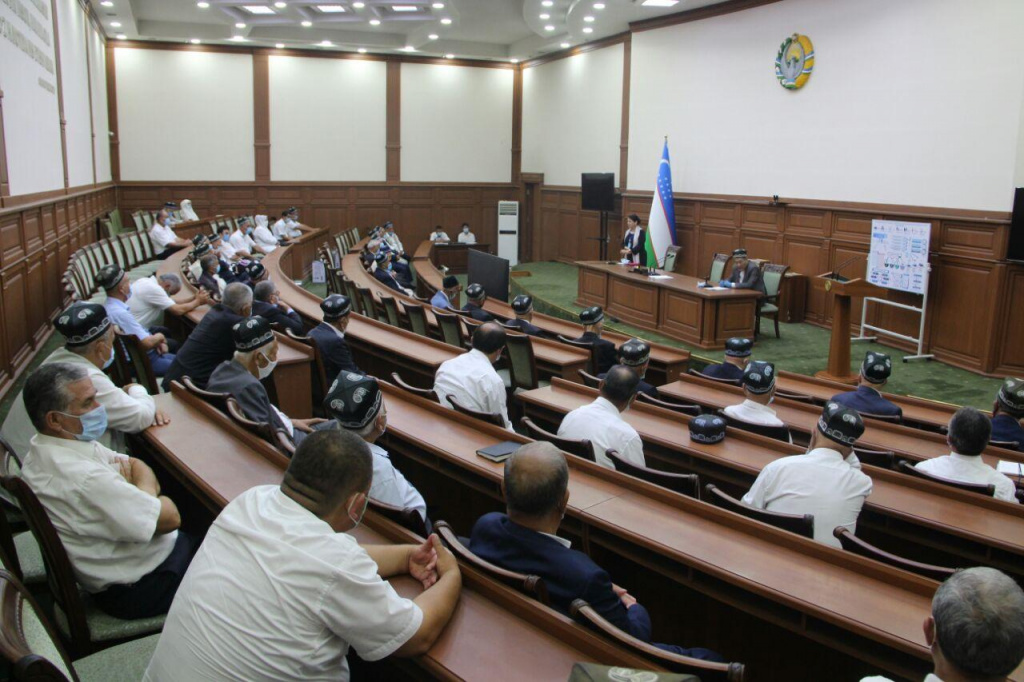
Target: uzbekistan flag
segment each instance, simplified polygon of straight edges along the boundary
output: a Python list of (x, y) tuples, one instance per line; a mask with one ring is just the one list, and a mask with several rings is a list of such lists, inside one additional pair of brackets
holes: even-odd
[(676, 238), (674, 208), (671, 172), (668, 147), (666, 138), (660, 163), (656, 185), (656, 190), (653, 197), (649, 220), (645, 233), (647, 261), (647, 267), (661, 267), (668, 246), (676, 244)]

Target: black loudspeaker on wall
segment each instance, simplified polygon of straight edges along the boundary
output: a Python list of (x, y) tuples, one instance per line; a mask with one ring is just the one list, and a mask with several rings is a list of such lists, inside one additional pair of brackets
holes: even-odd
[(1013, 210), (1007, 259), (1011, 260), (1024, 261), (1024, 187), (1016, 189)]
[(614, 185), (615, 181), (614, 173), (583, 173), (581, 182), (582, 192), (582, 210), (593, 211), (614, 211), (615, 190)]

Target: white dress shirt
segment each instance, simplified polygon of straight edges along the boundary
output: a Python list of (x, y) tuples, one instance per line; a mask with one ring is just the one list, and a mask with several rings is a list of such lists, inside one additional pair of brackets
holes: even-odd
[(287, 222), (283, 217), (273, 224), (272, 229), (273, 235), (278, 238), (288, 238), (290, 235), (290, 229)]
[(758, 425), (781, 427), (786, 425), (776, 415), (776, 411), (766, 405), (761, 404), (749, 399), (745, 399), (742, 403), (724, 408), (723, 412), (728, 416), (736, 420)]
[(154, 222), (149, 232), (149, 235), (154, 247), (155, 252), (159, 254), (163, 251), (177, 239), (176, 233), (169, 227), (162, 225), (158, 222)]
[(128, 302), (130, 311), (143, 327), (149, 329), (162, 324), (165, 310), (173, 306), (175, 302), (160, 285), (155, 275), (142, 278), (131, 284), (131, 296)]
[(843, 526), (855, 533), (857, 519), (866, 498), (872, 491), (872, 481), (867, 475), (844, 460), (838, 451), (828, 448), (817, 448), (803, 455), (785, 456), (766, 465), (742, 500), (744, 504), (768, 511), (795, 514), (810, 514), (814, 516), (814, 541), (839, 548), (841, 544), (833, 534), (834, 527)]
[[(889, 678), (882, 676), (872, 676), (868, 677), (862, 678), (860, 682), (893, 682)], [(937, 675), (930, 673), (924, 678), (924, 682), (943, 682)]]
[(475, 244), (476, 240), (475, 234), (471, 232), (466, 233), (460, 232), (457, 239), (458, 243)]
[(591, 441), (597, 463), (605, 467), (614, 469), (614, 463), (606, 456), (606, 450), (615, 449), (623, 459), (637, 466), (646, 466), (641, 438), (635, 429), (623, 419), (615, 405), (603, 397), (599, 397), (591, 403), (572, 410), (563, 419), (557, 433), (559, 437), (575, 440), (587, 439)]
[(501, 414), (507, 429), (512, 430), (507, 414), (507, 396), (503, 381), (485, 354), (475, 348), (465, 353), (442, 363), (436, 372), (434, 388), (442, 406), (452, 409), (446, 398), (450, 394), (464, 407), (480, 412)]
[(403, 509), (413, 508), (418, 512), (424, 521), (426, 521), (426, 504), (422, 496), (393, 465), (386, 450), (372, 443), (368, 443), (373, 459), (373, 473), (369, 497), (380, 502)]
[(915, 468), (932, 475), (960, 482), (979, 484), (995, 484), (995, 498), (1015, 503), (1019, 503), (1015, 496), (1016, 487), (1013, 481), (990, 466), (979, 456), (967, 456), (954, 453), (948, 455), (929, 459), (916, 463)]
[(385, 235), (384, 240), (399, 257), (405, 252), (404, 247), (396, 232)]
[(21, 475), (38, 497), (55, 528), (71, 561), (77, 581), (89, 592), (97, 593), (114, 584), (133, 584), (159, 566), (171, 554), (178, 532), (155, 535), (161, 508), (160, 500), (130, 483), (121, 475), (118, 462), (128, 458), (97, 443), (62, 439), (38, 434), (32, 438), (29, 451), (23, 462)]
[(251, 254), (255, 244), (252, 239), (252, 238), (239, 229), (236, 229), (231, 235), (229, 239), (230, 245), (232, 247), (237, 251), (245, 251)]
[(263, 225), (257, 225), (254, 230), (252, 237), (256, 245), (261, 248), (264, 252), (271, 252), (278, 247), (278, 240), (267, 226)]
[(435, 232), (431, 234), (430, 239), (433, 242), (450, 242), (450, 237), (443, 231), (440, 233)]
[[(126, 392), (115, 385), (105, 373), (85, 358), (61, 347), (49, 355), (41, 364), (68, 363), (85, 368), (96, 390), (96, 400), (105, 407), (108, 419), (108, 429), (97, 441), (104, 446), (118, 452), (126, 451), (123, 433), (139, 433), (153, 424), (155, 413), (155, 403), (142, 386), (134, 384)], [(13, 403), (2, 427), (3, 435), (22, 459), (27, 455), (32, 437), (37, 433), (28, 415), (22, 395), (19, 395)]]
[(215, 520), (180, 585), (144, 678), (146, 682), (245, 680), (349, 680), (349, 671), (345, 657), (351, 644), (363, 659), (375, 662), (393, 653), (414, 635), (422, 623), (423, 613), (415, 603), (398, 595), (390, 585), (379, 577), (377, 565), (352, 536), (338, 532), (282, 493), (277, 486), (261, 486), (248, 490), (230, 503)]
[(237, 250), (234, 244), (232, 243), (229, 234), (229, 238), (222, 238), (216, 250), (219, 255), (225, 260), (230, 261), (236, 259)]

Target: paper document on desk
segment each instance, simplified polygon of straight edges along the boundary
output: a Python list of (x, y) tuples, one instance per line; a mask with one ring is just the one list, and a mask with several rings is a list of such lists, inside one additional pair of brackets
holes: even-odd
[(727, 290), (727, 287), (715, 286), (707, 286), (705, 287), (701, 287), (705, 290), (710, 291), (722, 291)]
[(999, 460), (997, 466), (997, 471), (1005, 475), (1020, 477), (1024, 476), (1024, 464), (1010, 461)]
[(667, 275), (649, 275), (649, 279), (654, 279), (658, 280), (663, 279), (671, 279), (671, 276)]

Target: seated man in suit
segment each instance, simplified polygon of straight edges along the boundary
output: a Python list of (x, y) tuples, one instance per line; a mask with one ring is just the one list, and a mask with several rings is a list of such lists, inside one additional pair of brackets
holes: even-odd
[(387, 410), (383, 395), (376, 379), (355, 372), (341, 371), (333, 382), (323, 402), (324, 412), (331, 417), (338, 428), (352, 432), (368, 444), (373, 458), (373, 476), (368, 497), (372, 500), (401, 509), (414, 509), (428, 526), (427, 505), (419, 492), (392, 463), (387, 451), (375, 443), (387, 429)]
[(991, 432), (991, 424), (988, 417), (973, 407), (961, 407), (953, 416), (948, 425), (947, 440), (952, 452), (949, 455), (927, 459), (916, 464), (915, 468), (935, 476), (964, 483), (991, 484), (995, 485), (995, 497), (1008, 502), (1019, 503), (1015, 495), (1016, 487), (1012, 480), (984, 462), (981, 456), (988, 444)]
[(361, 373), (355, 362), (345, 339), (345, 331), (349, 323), (352, 307), (350, 299), (345, 295), (333, 294), (322, 301), (320, 305), (323, 315), (321, 323), (309, 331), (309, 336), (316, 343), (328, 381), (332, 381), (341, 371)]
[(507, 333), (498, 323), (490, 322), (482, 325), (473, 332), (471, 350), (441, 364), (436, 373), (433, 388), (442, 406), (453, 409), (447, 398), (450, 394), (463, 407), (480, 412), (501, 415), (507, 429), (512, 430), (507, 408), (507, 395), (504, 382), (493, 366), (503, 352)]
[[(945, 682), (1007, 679), (1024, 662), (1024, 592), (1012, 578), (993, 568), (975, 567), (958, 571), (942, 583), (933, 596), (931, 614), (924, 623), (924, 635), (932, 657), (934, 673), (927, 675), (924, 682)], [(892, 682), (888, 678), (880, 676), (862, 678), (861, 682)]]
[[(534, 442), (522, 446), (505, 461), (502, 488), (508, 513), (493, 512), (480, 517), (472, 531), (469, 549), (483, 559), (507, 570), (538, 576), (544, 580), (555, 609), (567, 614), (574, 599), (583, 599), (610, 623), (627, 633), (646, 642), (651, 642), (651, 621), (646, 609), (624, 589), (614, 584), (609, 575), (582, 552), (571, 549), (571, 542), (556, 535), (569, 500), (568, 480), (569, 472), (564, 456), (552, 443)], [(654, 643), (660, 649), (704, 660), (723, 661), (717, 653), (701, 648), (685, 649), (678, 646)]]
[(246, 277), (246, 283), (250, 289), (254, 289), (256, 285), (261, 282), (269, 279), (269, 274), (265, 266), (259, 262), (251, 262), (246, 266), (244, 270)]
[(886, 383), (892, 371), (892, 363), (890, 357), (886, 354), (875, 351), (868, 351), (861, 366), (859, 384), (855, 391), (839, 393), (831, 398), (831, 400), (855, 409), (863, 415), (895, 416), (902, 417), (902, 410), (898, 406), (881, 396), (880, 390)]
[(575, 440), (590, 439), (597, 464), (614, 470), (614, 462), (605, 454), (608, 449), (616, 450), (623, 459), (637, 466), (646, 466), (641, 438), (636, 430), (622, 418), (621, 414), (628, 410), (634, 401), (640, 380), (638, 375), (631, 368), (619, 365), (610, 369), (600, 384), (600, 395), (591, 403), (574, 409), (563, 418), (557, 433), (559, 437)]
[(455, 303), (461, 290), (461, 286), (457, 278), (453, 275), (448, 275), (443, 278), (441, 290), (437, 291), (431, 299), (430, 304), (434, 307), (442, 311), (455, 310)]
[(232, 326), (232, 338), (235, 349), (233, 358), (218, 365), (211, 375), (207, 384), (207, 391), (229, 394), (237, 400), (242, 411), (249, 420), (269, 424), (276, 430), (284, 430), (296, 445), (317, 425), (328, 421), (324, 419), (291, 419), (270, 402), (267, 392), (261, 381), (270, 377), (278, 362), (278, 341), (267, 320), (259, 316), (250, 316)]
[(617, 362), (617, 352), (614, 343), (601, 338), (604, 316), (603, 310), (599, 305), (586, 308), (580, 312), (579, 317), (585, 331), (576, 341), (589, 343), (597, 347), (597, 361), (598, 367), (592, 369), (598, 374), (605, 373)]
[(467, 301), (461, 310), (468, 313), (471, 318), (483, 322), (494, 321), (495, 317), (482, 308), (487, 298), (486, 292), (482, 285), (475, 283), (471, 283), (466, 289), (466, 293)]
[(222, 362), (231, 358), (234, 350), (231, 330), (236, 323), (251, 314), (252, 304), (252, 291), (243, 283), (232, 283), (226, 287), (221, 303), (212, 306), (183, 344), (162, 383), (164, 391), (170, 391), (170, 382), (188, 375), (200, 388), (205, 387), (211, 373)]
[(389, 288), (397, 292), (411, 296), (413, 293), (396, 275), (393, 268), (393, 258), (394, 254), (391, 252), (380, 251), (376, 257), (376, 267), (373, 272), (373, 276), (379, 281)]
[(139, 338), (141, 349), (147, 353), (153, 371), (156, 376), (165, 376), (175, 359), (175, 354), (170, 352), (166, 336), (162, 332), (152, 333), (140, 324), (131, 311), (127, 303), (131, 295), (131, 283), (125, 271), (115, 263), (101, 267), (95, 278), (97, 284), (106, 291), (107, 297), (103, 304), (111, 321), (120, 328), (121, 333)]
[(276, 323), (281, 325), (283, 329), (289, 329), (298, 336), (304, 335), (304, 326), (302, 320), (296, 312), (281, 300), (279, 290), (273, 282), (268, 280), (257, 283), (253, 290), (254, 300), (252, 314), (263, 317), (272, 324)]
[(750, 359), (752, 353), (753, 343), (752, 339), (735, 337), (727, 340), (725, 348), (724, 363), (706, 366), (701, 373), (712, 378), (738, 381), (742, 380), (743, 372)]
[[(438, 638), (458, 604), (461, 578), (456, 560), (434, 535), (419, 545), (360, 544), (351, 532), (362, 520), (373, 474), (370, 451), (360, 439), (344, 431), (321, 431), (309, 437), (297, 450), (280, 484), (252, 487), (231, 501), (215, 519), (178, 593), (144, 677), (147, 682), (168, 682), (208, 680), (350, 680), (347, 655), (352, 646), (364, 660), (375, 661), (389, 656), (408, 657), (426, 653)], [(425, 588), (412, 600), (400, 597), (386, 579), (407, 573)]]
[[(658, 389), (646, 382), (644, 378), (649, 365), (651, 346), (644, 341), (636, 337), (622, 344), (618, 351), (619, 364), (630, 368), (641, 378), (636, 391), (658, 399)], [(598, 379), (606, 379), (607, 373), (598, 375)]]
[(544, 336), (544, 332), (538, 327), (532, 324), (533, 310), (533, 299), (530, 295), (520, 294), (513, 299), (511, 306), (515, 314), (515, 319), (509, 320), (506, 324), (516, 327), (523, 333), (533, 336)]
[(776, 376), (773, 363), (754, 361), (748, 364), (744, 371), (742, 382), (745, 400), (741, 403), (724, 408), (723, 413), (735, 422), (737, 427), (743, 429), (745, 424), (779, 428), (779, 438), (792, 443), (792, 439), (784, 422), (780, 420), (769, 406), (774, 399), (776, 386)]
[(207, 254), (198, 261), (201, 269), (201, 273), (198, 279), (200, 290), (207, 295), (207, 299), (211, 295), (221, 296), (224, 288), (226, 288), (226, 283), (219, 275), (221, 268), (221, 263), (215, 254)]
[(864, 430), (864, 423), (857, 411), (830, 401), (825, 407), (814, 431), (806, 454), (786, 456), (773, 461), (763, 468), (749, 491), (741, 500), (745, 504), (768, 511), (793, 514), (810, 514), (814, 516), (814, 541), (839, 548), (841, 544), (833, 534), (834, 527), (844, 526), (853, 532), (864, 501), (871, 493), (872, 481), (861, 469), (852, 447)]
[(992, 427), (991, 439), (1000, 442), (1016, 442), (1018, 450), (1024, 451), (1024, 429), (1021, 425), (1021, 421), (1024, 417), (1024, 381), (1014, 378), (1007, 378), (1000, 387), (993, 406), (991, 423)]
[(733, 271), (728, 279), (720, 281), (718, 284), (727, 288), (754, 289), (765, 295), (766, 291), (763, 281), (761, 270), (755, 263), (750, 263), (746, 249), (735, 249), (732, 255), (734, 264)]

